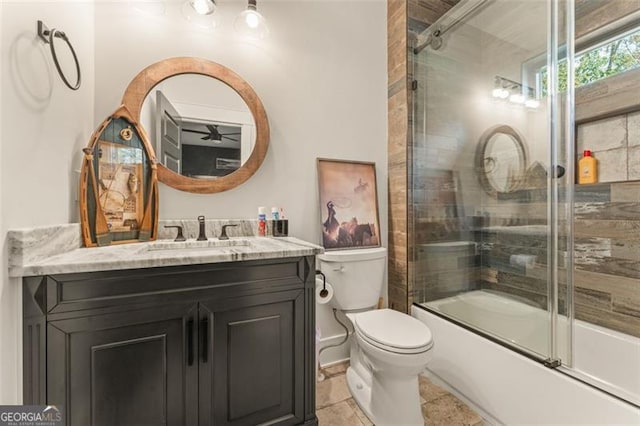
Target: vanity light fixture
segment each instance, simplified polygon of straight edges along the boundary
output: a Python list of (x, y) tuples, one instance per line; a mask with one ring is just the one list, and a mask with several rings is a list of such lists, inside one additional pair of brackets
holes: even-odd
[(494, 88), (491, 93), (492, 97), (501, 100), (508, 100), (510, 103), (518, 105), (523, 105), (530, 109), (537, 109), (541, 103), (535, 97), (533, 89), (515, 81), (499, 76), (495, 76), (494, 81)]
[(248, 4), (247, 9), (240, 13), (235, 20), (234, 27), (239, 33), (250, 38), (259, 39), (265, 38), (268, 34), (268, 29), (265, 18), (257, 11), (257, 0), (248, 0)]
[(492, 96), (499, 99), (505, 99), (509, 97), (509, 92), (507, 89), (503, 88), (494, 88), (492, 92)]
[(511, 84), (511, 82), (504, 79), (502, 77), (496, 76), (494, 80), (494, 88), (492, 91), (492, 97), (499, 99), (505, 99), (509, 98), (510, 94), (509, 88)]

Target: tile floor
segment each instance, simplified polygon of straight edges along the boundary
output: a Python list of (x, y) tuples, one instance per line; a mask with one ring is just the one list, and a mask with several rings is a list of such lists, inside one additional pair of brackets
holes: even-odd
[[(317, 383), (316, 394), (317, 415), (320, 426), (371, 426), (372, 424), (359, 408), (351, 396), (347, 386), (345, 373), (349, 363), (342, 363), (321, 369), (326, 378), (322, 381)], [(423, 401), (422, 409), (425, 420), (425, 425), (434, 426), (479, 426), (483, 424), (481, 417), (453, 395), (421, 376), (420, 381), (420, 393)]]

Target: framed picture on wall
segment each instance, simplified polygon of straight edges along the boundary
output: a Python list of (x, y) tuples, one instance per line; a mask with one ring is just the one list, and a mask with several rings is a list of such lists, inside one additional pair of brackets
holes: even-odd
[(318, 158), (317, 162), (322, 238), (324, 248), (328, 250), (376, 247), (380, 246), (380, 238), (375, 163)]

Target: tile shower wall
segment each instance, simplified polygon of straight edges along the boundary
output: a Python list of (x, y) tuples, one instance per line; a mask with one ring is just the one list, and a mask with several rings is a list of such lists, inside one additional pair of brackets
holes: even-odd
[[(542, 168), (542, 187), (535, 178), (540, 172), (536, 162), (545, 161), (545, 149), (537, 146), (540, 118), (545, 112), (533, 112), (496, 102), (489, 97), (496, 74), (516, 80), (519, 75), (521, 62), (533, 54), (529, 51), (502, 38), (479, 29), (477, 23), (459, 26), (447, 34), (445, 47), (438, 50), (426, 49), (423, 54), (414, 57), (414, 77), (418, 84), (418, 90), (413, 93), (416, 98), (414, 119), (412, 195), (413, 228), (411, 233), (415, 247), (415, 276), (411, 284), (410, 301), (421, 303), (480, 288), (482, 271), (480, 254), (484, 253), (481, 236), (475, 229), (491, 226), (518, 226), (545, 223), (546, 206), (544, 200), (534, 200), (527, 194), (518, 194), (517, 200), (495, 198), (485, 193), (479, 184), (475, 168), (476, 149), (480, 136), (489, 128), (499, 124), (508, 124), (521, 132), (529, 148), (531, 168), (527, 184), (546, 195), (546, 172)], [(456, 273), (446, 268), (446, 263), (428, 261), (427, 257), (437, 258), (446, 254), (454, 257), (459, 269)], [(542, 212), (542, 217), (531, 217), (530, 209)], [(473, 252), (465, 252), (458, 244), (466, 245)], [(424, 268), (424, 262), (431, 264), (431, 268)], [(426, 254), (425, 246), (433, 245)]]
[(574, 252), (575, 260), (574, 280), (575, 310), (576, 318), (640, 337), (640, 180), (620, 183), (602, 184), (576, 187), (576, 195), (574, 216), (575, 238)]
[[(581, 185), (575, 187), (574, 228), (574, 311), (575, 318), (628, 334), (640, 337), (640, 181), (607, 184)], [(547, 307), (547, 234), (545, 225), (523, 226), (492, 226), (478, 231), (477, 238), (480, 242), (482, 267), (481, 274), (481, 287), (510, 294), (543, 309)], [(560, 286), (560, 311), (564, 313), (564, 305), (566, 290), (566, 239), (561, 237), (559, 242)], [(543, 221), (546, 214), (545, 209), (540, 209), (534, 214)], [(521, 257), (513, 259), (514, 253)]]
[(388, 0), (387, 5), (388, 86), (388, 167), (389, 189), (388, 280), (389, 306), (406, 313), (413, 300), (414, 262), (414, 244), (409, 241), (413, 233), (413, 209), (409, 207), (412, 199), (412, 186), (409, 177), (413, 175), (412, 167), (411, 128), (413, 123), (412, 94), (407, 84), (413, 77), (411, 72), (413, 55), (409, 50), (418, 33), (429, 26), (456, 4), (460, 0)]
[(640, 112), (637, 112), (577, 125), (577, 155), (580, 159), (584, 150), (591, 150), (598, 161), (598, 182), (615, 182), (633, 180), (640, 180)]
[(460, 1), (458, 0), (388, 0), (387, 5), (388, 86), (388, 164), (389, 192), (388, 277), (389, 307), (407, 313), (412, 301), (412, 291), (414, 256), (413, 249), (415, 244), (408, 242), (412, 234), (413, 210), (408, 208), (412, 195), (412, 187), (407, 178), (413, 175), (412, 167), (411, 128), (413, 120), (412, 93), (407, 83), (412, 79), (412, 65), (413, 55), (410, 49), (418, 33), (425, 29)]
[[(600, 183), (592, 185), (576, 185), (574, 204), (574, 313), (576, 318), (614, 330), (640, 337), (640, 177), (635, 166), (640, 162), (640, 113), (636, 112), (581, 124), (577, 128), (577, 153), (590, 148), (599, 162)], [(496, 199), (495, 209), (489, 208), (492, 218), (488, 226), (476, 232), (482, 266), (480, 280), (480, 288), (507, 293), (544, 309), (547, 305), (547, 264), (546, 191), (527, 189)], [(565, 313), (566, 287), (567, 247), (565, 238), (561, 237), (559, 242), (560, 288), (560, 312)], [(528, 223), (521, 223), (515, 211), (527, 210)]]
[[(429, 62), (423, 55), (414, 58), (414, 77), (418, 84), (418, 90), (412, 93), (418, 98), (414, 108), (413, 127), (413, 152), (412, 199), (411, 210), (413, 215), (412, 228), (413, 255), (410, 270), (415, 273), (410, 284), (410, 301), (415, 302), (438, 299), (476, 288), (479, 275), (479, 266), (475, 254), (476, 248), (470, 235), (468, 213), (473, 215), (472, 200), (468, 195), (479, 189), (476, 180), (465, 171), (473, 165), (473, 151), (465, 147), (465, 128), (456, 124), (465, 122), (465, 113), (458, 103), (448, 101), (448, 99), (466, 99), (464, 86), (471, 83), (472, 77), (469, 73), (468, 61), (479, 64), (481, 58), (471, 49), (467, 49), (468, 43), (449, 43), (447, 57), (433, 56)], [(458, 34), (466, 38), (470, 33), (466, 29)], [(443, 72), (452, 78), (442, 79)], [(424, 96), (429, 96), (429, 102), (424, 101)]]
[[(419, 89), (411, 94), (416, 100), (412, 124), (414, 128), (411, 185), (409, 236), (409, 271), (416, 274), (409, 282), (409, 303), (430, 301), (461, 292), (477, 289), (496, 290), (543, 309), (547, 306), (547, 210), (546, 169), (549, 147), (544, 145), (544, 110), (536, 117), (529, 112), (525, 117), (518, 109), (503, 110), (471, 94), (489, 93), (491, 78), (497, 71), (508, 78), (519, 79), (519, 68), (505, 68), (505, 64), (517, 65), (527, 58), (528, 52), (506, 40), (498, 40), (472, 26), (463, 25), (448, 34), (446, 48), (427, 52), (430, 57), (410, 55)], [(574, 297), (576, 318), (634, 335), (640, 334), (640, 182), (620, 182), (639, 178), (635, 176), (640, 146), (640, 113), (628, 113), (620, 116), (582, 124), (578, 128), (578, 150), (592, 149), (604, 165), (603, 184), (576, 187), (575, 210), (575, 245)], [(522, 132), (529, 149), (529, 169), (523, 190), (489, 197), (479, 186), (473, 165), (476, 143), (482, 130), (495, 122), (509, 124)], [(558, 264), (566, 269), (567, 249), (566, 236), (560, 236)], [(559, 289), (560, 307), (564, 313), (567, 289), (565, 280)], [(475, 252), (457, 247), (451, 242), (475, 244)], [(495, 57), (501, 57), (501, 69), (495, 70)], [(561, 203), (559, 217), (566, 217)], [(566, 277), (566, 270), (561, 270), (559, 276)], [(607, 160), (614, 157), (615, 167)]]
[(409, 128), (408, 116), (409, 94), (407, 83), (407, 4), (405, 0), (388, 0), (387, 5), (388, 93), (388, 170), (389, 190), (388, 267), (388, 303), (391, 308), (404, 312), (408, 312), (408, 289), (407, 220), (408, 191), (407, 178), (410, 174), (410, 151), (407, 144)]

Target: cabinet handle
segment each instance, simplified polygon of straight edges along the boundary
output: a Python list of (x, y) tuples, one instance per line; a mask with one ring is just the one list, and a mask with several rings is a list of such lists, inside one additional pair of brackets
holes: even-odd
[(193, 365), (194, 358), (193, 345), (193, 335), (194, 321), (193, 319), (189, 319), (187, 323), (187, 361), (189, 366)]
[(209, 329), (209, 321), (206, 317), (201, 320), (202, 346), (202, 362), (204, 363), (208, 362), (208, 351)]

